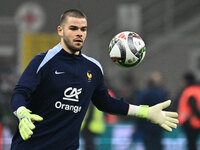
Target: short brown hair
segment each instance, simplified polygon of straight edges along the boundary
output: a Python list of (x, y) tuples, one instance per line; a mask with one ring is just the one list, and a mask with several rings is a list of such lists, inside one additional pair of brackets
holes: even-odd
[(63, 24), (64, 20), (65, 22), (66, 17), (72, 17), (79, 18), (83, 18), (87, 19), (86, 15), (81, 11), (77, 9), (70, 9), (66, 11), (61, 14), (60, 21), (60, 25)]

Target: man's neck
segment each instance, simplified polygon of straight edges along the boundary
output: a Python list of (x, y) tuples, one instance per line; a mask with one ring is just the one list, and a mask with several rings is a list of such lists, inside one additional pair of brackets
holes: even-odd
[(61, 41), (61, 45), (64, 50), (68, 53), (70, 54), (79, 55), (80, 53), (80, 51), (76, 51), (74, 52), (67, 48), (65, 44), (62, 42)]

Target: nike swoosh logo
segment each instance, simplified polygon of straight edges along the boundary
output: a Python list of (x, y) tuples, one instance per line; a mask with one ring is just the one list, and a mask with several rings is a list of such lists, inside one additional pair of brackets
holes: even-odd
[(64, 74), (66, 72), (58, 72), (56, 69), (55, 74)]

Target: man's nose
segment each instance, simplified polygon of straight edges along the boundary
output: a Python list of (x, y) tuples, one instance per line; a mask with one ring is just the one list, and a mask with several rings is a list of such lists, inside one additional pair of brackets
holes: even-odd
[(80, 30), (77, 31), (77, 36), (82, 37), (83, 35), (82, 31)]

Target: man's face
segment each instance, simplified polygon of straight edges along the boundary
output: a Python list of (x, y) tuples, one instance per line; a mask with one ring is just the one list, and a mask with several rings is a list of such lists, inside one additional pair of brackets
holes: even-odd
[(66, 50), (69, 50), (74, 53), (74, 52), (81, 51), (84, 42), (86, 38), (87, 32), (87, 20), (84, 18), (67, 17), (65, 23), (64, 21), (63, 25), (58, 27), (58, 33), (61, 38), (61, 43), (62, 41), (65, 47), (63, 47), (68, 49)]

